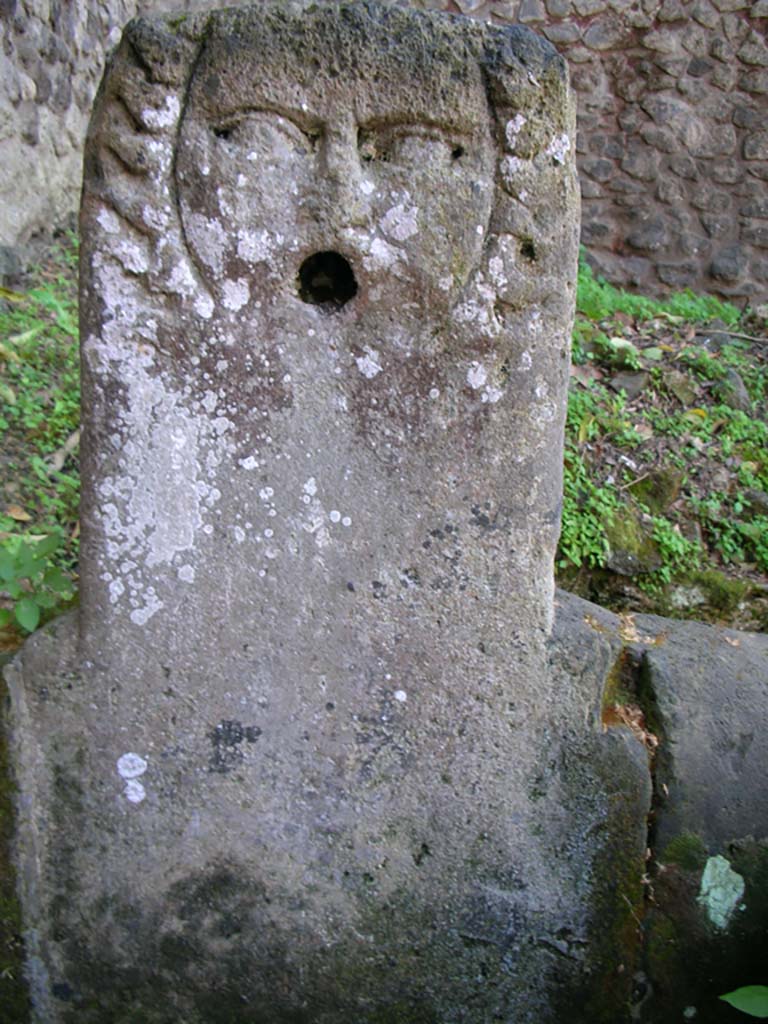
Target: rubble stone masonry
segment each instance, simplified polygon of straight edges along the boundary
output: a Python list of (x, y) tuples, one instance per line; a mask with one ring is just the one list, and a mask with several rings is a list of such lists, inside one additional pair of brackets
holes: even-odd
[[(413, 0), (412, 6), (443, 9), (478, 19), (525, 24), (548, 38), (568, 60), (579, 106), (578, 160), (583, 202), (582, 239), (597, 270), (610, 280), (652, 293), (689, 286), (753, 304), (768, 299), (768, 0)], [(0, 274), (36, 235), (62, 223), (77, 206), (81, 175), (81, 155), (86, 123), (107, 52), (116, 44), (122, 25), (136, 13), (205, 7), (199, 0), (93, 0), (76, 4), (56, 0), (0, 0)]]

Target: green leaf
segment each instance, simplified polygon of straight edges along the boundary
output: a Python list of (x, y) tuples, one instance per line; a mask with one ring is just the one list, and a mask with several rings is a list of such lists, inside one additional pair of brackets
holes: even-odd
[(15, 560), (9, 551), (4, 549), (0, 549), (0, 579), (7, 581), (13, 580), (17, 576)]
[(13, 614), (11, 610), (3, 608), (4, 609), (0, 609), (0, 629), (4, 628), (9, 625), (13, 618)]
[(58, 567), (54, 567), (47, 570), (43, 578), (43, 585), (58, 593), (64, 593), (70, 589), (70, 585), (69, 581), (62, 571)]
[(739, 1010), (751, 1016), (764, 1019), (768, 1017), (768, 987), (761, 985), (745, 986), (723, 995), (720, 998)]
[(52, 593), (36, 593), (34, 600), (39, 608), (50, 609), (54, 607), (58, 603), (58, 599), (56, 595)]
[(36, 602), (30, 598), (23, 598), (16, 603), (15, 610), (15, 616), (17, 621), (23, 628), (29, 632), (34, 631), (38, 624), (40, 619), (40, 610)]
[(56, 534), (50, 534), (38, 542), (35, 547), (34, 552), (37, 558), (43, 558), (53, 553), (60, 546), (61, 538)]

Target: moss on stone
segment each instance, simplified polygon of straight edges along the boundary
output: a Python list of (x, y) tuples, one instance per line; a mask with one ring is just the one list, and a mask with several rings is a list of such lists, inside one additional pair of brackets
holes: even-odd
[(662, 864), (674, 864), (686, 870), (695, 871), (703, 868), (707, 858), (707, 851), (704, 843), (698, 835), (688, 832), (683, 832), (669, 841), (659, 857)]
[(706, 595), (709, 604), (717, 610), (728, 613), (734, 612), (747, 595), (750, 589), (750, 584), (743, 580), (731, 578), (713, 568), (693, 574), (689, 580), (700, 587)]
[[(2, 1010), (2, 1019), (8, 1024), (25, 1024), (29, 1019), (30, 1007), (23, 975), (23, 956), (21, 911), (15, 887), (15, 874), (11, 858), (11, 844), (14, 827), (14, 803), (15, 785), (10, 771), (6, 735), (6, 727), (0, 711), (0, 1006)], [(2, 677), (2, 661), (0, 661), (0, 708), (6, 706), (6, 687)]]

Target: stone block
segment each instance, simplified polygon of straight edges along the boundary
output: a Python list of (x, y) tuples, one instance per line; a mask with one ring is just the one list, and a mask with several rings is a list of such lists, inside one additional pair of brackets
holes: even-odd
[(674, 153), (680, 149), (680, 145), (671, 132), (664, 128), (651, 123), (645, 123), (640, 130), (640, 136), (648, 145), (661, 152), (667, 154)]
[(571, 0), (545, 0), (545, 4), (547, 12), (552, 18), (566, 18), (572, 13), (573, 7)]
[(580, 170), (594, 180), (600, 182), (606, 182), (612, 177), (615, 171), (615, 166), (612, 161), (602, 158), (597, 159), (586, 159), (581, 161), (580, 166)]
[(753, 218), (768, 219), (768, 198), (762, 197), (755, 198), (750, 202), (740, 207), (739, 212), (742, 216)]
[(722, 22), (723, 30), (726, 37), (734, 47), (738, 47), (748, 36), (750, 32), (750, 28), (749, 21), (741, 15), (737, 13), (727, 13), (723, 15)]
[(753, 29), (745, 41), (738, 50), (737, 56), (743, 63), (763, 67), (768, 66), (768, 48), (759, 34)]
[(722, 91), (728, 93), (733, 91), (736, 87), (738, 80), (738, 72), (736, 68), (730, 65), (719, 64), (715, 69), (712, 75), (712, 84)]
[(538, 24), (546, 20), (546, 11), (541, 0), (522, 0), (518, 12), (518, 20), (523, 24)]
[(735, 106), (733, 113), (733, 122), (737, 127), (753, 129), (759, 128), (765, 124), (765, 115), (763, 110), (752, 107), (744, 106)]
[(733, 185), (744, 179), (745, 172), (740, 163), (735, 160), (731, 160), (724, 162), (714, 163), (710, 169), (710, 175), (712, 180), (720, 184), (729, 185)]
[(687, 67), (687, 74), (696, 79), (704, 77), (712, 72), (715, 66), (713, 62), (702, 57), (698, 57), (691, 60)]
[(607, 0), (573, 0), (573, 5), (577, 13), (582, 17), (590, 17), (605, 12), (608, 8), (608, 4)]
[(688, 12), (682, 0), (664, 0), (658, 13), (657, 17), (660, 22), (673, 22), (683, 20), (688, 17)]
[(674, 289), (681, 289), (693, 286), (697, 280), (700, 272), (698, 264), (691, 262), (657, 264), (656, 269), (659, 279), (665, 284)]
[(562, 46), (569, 45), (578, 41), (581, 39), (581, 29), (576, 23), (572, 22), (566, 23), (558, 23), (546, 26), (542, 31), (545, 37), (556, 46)]
[(733, 222), (731, 218), (718, 214), (713, 214), (706, 212), (702, 212), (700, 219), (703, 227), (710, 238), (720, 239), (730, 237), (733, 233)]
[(715, 7), (722, 13), (738, 11), (743, 10), (750, 6), (750, 0), (712, 0)]
[(768, 159), (768, 131), (759, 131), (747, 134), (743, 143), (743, 155), (745, 160), (764, 160)]
[(738, 82), (739, 86), (743, 91), (757, 95), (762, 96), (768, 93), (768, 73), (761, 71), (752, 71), (740, 75)]
[(768, 162), (753, 162), (748, 165), (747, 171), (750, 175), (763, 181), (768, 180)]
[(706, 0), (699, 0), (692, 9), (691, 14), (692, 18), (700, 24), (709, 29), (714, 28), (718, 23), (720, 19), (719, 12)]
[(719, 250), (714, 257), (709, 268), (710, 274), (716, 279), (728, 282), (733, 282), (741, 278), (748, 265), (748, 258), (743, 248), (738, 243)]
[(743, 224), (741, 232), (741, 238), (742, 242), (762, 248), (768, 248), (768, 225), (759, 220), (758, 221), (748, 222)]
[(590, 50), (602, 51), (611, 49), (619, 45), (626, 35), (626, 30), (618, 18), (609, 16), (592, 23), (583, 34), (584, 43)]
[(711, 124), (695, 137), (691, 137), (687, 143), (689, 150), (694, 157), (709, 158), (731, 154), (736, 151), (737, 143), (737, 136), (734, 127), (729, 124)]
[(644, 147), (635, 147), (624, 156), (621, 162), (621, 168), (631, 177), (643, 181), (654, 181), (658, 171), (658, 158), (656, 154)]
[(672, 33), (665, 29), (660, 29), (647, 32), (643, 35), (642, 40), (643, 45), (649, 50), (665, 54), (674, 54), (679, 53), (681, 46), (681, 41), (677, 38), (676, 34)]
[(768, 18), (768, 0), (757, 0), (750, 9), (750, 15), (753, 19), (764, 18)]
[(672, 172), (678, 176), (690, 180), (696, 180), (699, 175), (697, 166), (694, 160), (687, 156), (677, 156), (670, 159), (669, 163), (669, 167)]
[(669, 234), (666, 226), (661, 218), (653, 218), (639, 224), (628, 233), (626, 239), (628, 246), (640, 252), (657, 252), (665, 248), (669, 243)]

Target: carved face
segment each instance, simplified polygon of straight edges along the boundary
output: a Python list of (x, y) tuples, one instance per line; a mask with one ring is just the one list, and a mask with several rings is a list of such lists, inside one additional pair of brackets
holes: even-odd
[(493, 198), (493, 157), (486, 97), (476, 65), (452, 86), (449, 73), (429, 88), (435, 70), (421, 67), (389, 40), (389, 46), (338, 69), (342, 41), (308, 35), (306, 39), (242, 45), (230, 37), (208, 39), (193, 77), (180, 133), (176, 172), (180, 210), (187, 243), (199, 270), (219, 301), (235, 312), (259, 301), (263, 306), (303, 299), (336, 309), (354, 296), (356, 308), (400, 308), (414, 302), (432, 311), (450, 307), (480, 258)]

